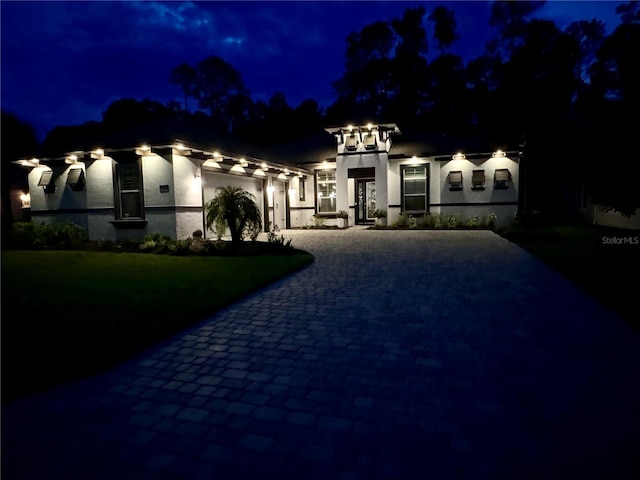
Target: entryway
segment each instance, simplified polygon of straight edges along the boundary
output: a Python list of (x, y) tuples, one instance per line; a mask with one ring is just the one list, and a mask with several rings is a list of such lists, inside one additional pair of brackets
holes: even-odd
[(373, 214), (376, 207), (376, 186), (374, 178), (358, 178), (356, 181), (356, 196), (355, 203), (356, 207), (355, 224), (363, 224), (372, 223), (376, 220)]

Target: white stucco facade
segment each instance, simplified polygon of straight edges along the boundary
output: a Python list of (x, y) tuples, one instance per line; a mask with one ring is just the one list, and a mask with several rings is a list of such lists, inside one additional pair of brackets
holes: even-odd
[(197, 230), (203, 230), (205, 238), (217, 238), (217, 232), (206, 229), (206, 205), (216, 194), (219, 187), (234, 186), (242, 188), (253, 196), (262, 214), (264, 230), (309, 227), (319, 220), (325, 225), (343, 225), (338, 213), (348, 212), (347, 225), (374, 223), (376, 211), (385, 211), (385, 223), (392, 224), (402, 216), (449, 215), (465, 219), (495, 215), (498, 226), (512, 221), (518, 209), (520, 176), (517, 152), (471, 152), (463, 154), (417, 155), (392, 145), (399, 130), (394, 124), (326, 128), (327, 138), (335, 137), (335, 155), (322, 161), (308, 162), (303, 151), (293, 162), (284, 163), (221, 153), (178, 144), (72, 153), (62, 158), (19, 161), (29, 169), (30, 214), (34, 221), (48, 224), (71, 221), (87, 229), (91, 240), (140, 240), (150, 234), (161, 234), (173, 239), (189, 238)]

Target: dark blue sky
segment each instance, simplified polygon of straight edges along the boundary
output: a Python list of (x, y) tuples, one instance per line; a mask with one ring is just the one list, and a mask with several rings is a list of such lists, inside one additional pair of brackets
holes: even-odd
[[(468, 59), (481, 54), (486, 40), (492, 33), (488, 25), (489, 1), (426, 2), (374, 1), (205, 2), (107, 1), (38, 2), (1, 0), (1, 107), (33, 125), (41, 139), (53, 126), (79, 124), (89, 120), (100, 120), (102, 113), (111, 102), (120, 98), (148, 98), (163, 102), (182, 99), (181, 91), (168, 82), (170, 69), (183, 62), (194, 64), (212, 54), (222, 57), (240, 71), (253, 99), (267, 100), (275, 91), (283, 91), (289, 104), (294, 107), (307, 98), (315, 98), (324, 107), (333, 101), (332, 82), (342, 75), (346, 36), (375, 21), (400, 17), (406, 7), (424, 4), (428, 12), (439, 4), (455, 9), (460, 38), (452, 50)], [(614, 11), (619, 1), (548, 1), (538, 15), (554, 20), (561, 29), (573, 20), (597, 18), (606, 22), (609, 31), (620, 22)], [(433, 30), (428, 22), (427, 29), (430, 38)]]

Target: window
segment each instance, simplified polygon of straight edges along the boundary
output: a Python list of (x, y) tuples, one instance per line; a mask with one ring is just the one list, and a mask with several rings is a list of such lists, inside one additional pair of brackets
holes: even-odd
[(345, 148), (349, 151), (355, 151), (357, 148), (358, 141), (356, 136), (354, 135), (356, 134), (352, 134), (348, 136), (347, 136), (345, 140)]
[(55, 193), (57, 189), (54, 182), (52, 182), (53, 175), (53, 171), (51, 169), (47, 169), (42, 172), (38, 185), (44, 187), (44, 193)]
[(370, 150), (371, 150), (375, 149), (377, 144), (376, 143), (375, 135), (371, 133), (369, 133), (364, 136), (364, 145), (365, 149)]
[(306, 186), (306, 179), (304, 178), (299, 178), (299, 200), (301, 201), (305, 201), (306, 196), (305, 192)]
[(52, 170), (47, 169), (42, 172), (39, 182), (38, 181), (38, 186), (42, 186), (47, 187), (50, 185), (52, 178), (53, 174)]
[(508, 169), (496, 169), (494, 176), (494, 189), (507, 189), (509, 181), (510, 181), (511, 177), (510, 173)]
[(407, 166), (402, 169), (403, 194), (402, 197), (402, 208), (403, 212), (425, 212), (427, 209), (427, 166)]
[(81, 168), (75, 167), (77, 168), (72, 168), (68, 171), (67, 180), (66, 184), (70, 186), (72, 190), (77, 191), (83, 190), (84, 186), (84, 170)]
[(451, 171), (449, 174), (449, 186), (450, 190), (462, 190), (462, 172), (460, 171)]
[(321, 172), (317, 173), (317, 184), (318, 194), (317, 209), (318, 213), (336, 213), (336, 174), (334, 170), (333, 172)]
[(140, 167), (138, 162), (120, 163), (116, 164), (116, 169), (119, 205), (118, 212), (118, 218), (123, 220), (132, 219), (143, 219), (142, 187)]
[(483, 189), (485, 185), (485, 175), (484, 170), (474, 170), (472, 173), (472, 189)]

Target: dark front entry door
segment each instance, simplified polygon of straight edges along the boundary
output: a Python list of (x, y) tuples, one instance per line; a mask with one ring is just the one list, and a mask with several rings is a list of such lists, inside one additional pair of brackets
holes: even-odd
[(371, 178), (370, 179), (360, 178), (356, 180), (356, 197), (355, 201), (356, 205), (356, 224), (362, 224), (371, 223), (375, 220), (373, 213), (376, 208), (376, 193), (375, 180)]

